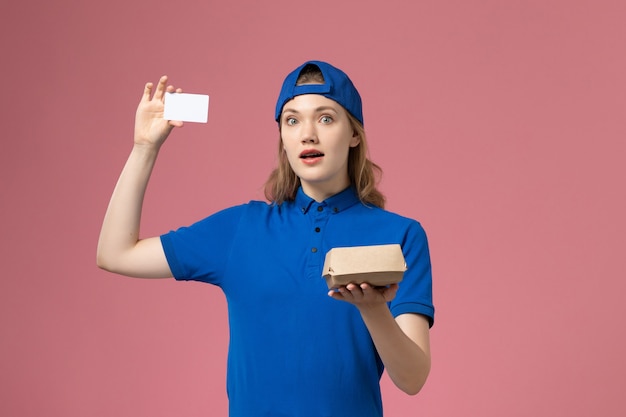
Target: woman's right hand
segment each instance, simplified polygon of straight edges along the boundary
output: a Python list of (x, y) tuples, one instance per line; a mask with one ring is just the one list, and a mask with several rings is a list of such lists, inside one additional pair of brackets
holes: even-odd
[(155, 87), (152, 83), (146, 84), (143, 95), (137, 109), (135, 121), (134, 140), (135, 144), (123, 169), (109, 203), (100, 234), (97, 251), (97, 264), (100, 268), (123, 275), (139, 277), (171, 277), (172, 273), (170, 269), (159, 237), (140, 238), (140, 223), (145, 193), (160, 147), (167, 138), (172, 129), (183, 125), (182, 121), (170, 121), (163, 119), (165, 92), (183, 92), (171, 86), (166, 87), (167, 77), (163, 76)]
[(164, 100), (166, 92), (174, 92), (181, 93), (182, 89), (176, 89), (171, 85), (166, 87), (167, 81), (167, 76), (162, 76), (159, 81), (153, 94), (154, 83), (147, 83), (144, 89), (143, 95), (137, 109), (135, 120), (134, 141), (135, 145), (141, 145), (154, 146), (158, 148), (163, 144), (174, 127), (182, 127), (184, 122), (178, 121), (168, 121), (163, 118), (164, 110)]

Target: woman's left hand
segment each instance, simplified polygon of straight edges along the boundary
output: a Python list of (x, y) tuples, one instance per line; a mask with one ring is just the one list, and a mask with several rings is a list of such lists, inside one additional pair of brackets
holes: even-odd
[(378, 305), (389, 302), (395, 297), (398, 289), (398, 284), (394, 284), (384, 287), (374, 287), (369, 284), (365, 283), (359, 285), (352, 283), (348, 284), (348, 285), (340, 287), (336, 290), (329, 290), (328, 295), (333, 299), (349, 302), (359, 308), (365, 308)]

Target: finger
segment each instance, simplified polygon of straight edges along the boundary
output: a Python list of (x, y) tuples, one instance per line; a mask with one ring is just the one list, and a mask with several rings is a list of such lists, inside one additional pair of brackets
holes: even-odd
[(344, 296), (353, 302), (356, 302), (362, 299), (364, 295), (363, 292), (359, 286), (353, 283), (349, 283), (345, 288), (344, 286), (345, 290)]
[(363, 295), (363, 293), (362, 289), (359, 285), (352, 283), (351, 283), (346, 286), (346, 287), (352, 294), (354, 296), (359, 296)]
[(149, 82), (145, 84), (145, 85), (142, 97), (142, 101), (148, 101), (150, 98), (153, 86), (153, 83)]
[(330, 296), (330, 297), (338, 300), (342, 300), (343, 299), (343, 295), (337, 290), (336, 289), (332, 289), (328, 291), (328, 296)]
[(353, 297), (353, 295), (349, 288), (346, 286), (342, 286), (338, 288), (337, 292), (341, 295), (343, 299), (352, 299)]
[(399, 285), (396, 283), (392, 284), (391, 284), (385, 288), (385, 292), (388, 293), (394, 293), (398, 291)]
[(166, 90), (167, 92), (172, 93), (181, 93), (183, 92), (182, 88), (174, 88), (174, 86), (170, 85), (169, 85)]
[(363, 297), (370, 297), (375, 293), (376, 289), (369, 284), (368, 283), (364, 283), (359, 286), (359, 287), (362, 293)]
[(398, 284), (392, 284), (387, 287), (383, 288), (381, 291), (381, 293), (385, 299), (385, 300), (390, 301), (394, 298), (396, 294), (399, 287)]
[(339, 287), (337, 288), (333, 288), (329, 290), (328, 295), (332, 298), (336, 300), (345, 301), (349, 301), (346, 297), (346, 293), (348, 297), (351, 297), (350, 293), (344, 288), (346, 287)]
[(157, 86), (156, 90), (154, 94), (154, 99), (161, 100), (163, 100), (164, 94), (166, 90), (166, 86), (168, 77), (164, 75), (160, 79), (157, 85)]

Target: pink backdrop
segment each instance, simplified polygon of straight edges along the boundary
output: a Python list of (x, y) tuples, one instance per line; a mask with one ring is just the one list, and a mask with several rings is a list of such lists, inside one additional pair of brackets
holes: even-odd
[(95, 267), (95, 245), (107, 201), (131, 146), (133, 117), (144, 83), (165, 74), (187, 91), (211, 94), (210, 123), (178, 130), (163, 150), (147, 196), (143, 234), (159, 234), (229, 205), (262, 198), (261, 187), (273, 163), (277, 130), (272, 118), (275, 98), (284, 74), (307, 59), (329, 60), (347, 71), (362, 92), (373, 159), (386, 169), (382, 186), (392, 210), (420, 220), (429, 234), (434, 267), (437, 322), (432, 331), (433, 368), (430, 380), (418, 397), (406, 397), (384, 380), (384, 402), (388, 416), (571, 416), (624, 416), (625, 335), (626, 163), (626, 57), (626, 3), (620, 0), (332, 1), (181, 1), (177, 2), (44, 0), (30, 2), (4, 2), (1, 15), (3, 143), (0, 152), (2, 278), (0, 282), (0, 416), (225, 416), (226, 311), (223, 297), (217, 288), (193, 283), (135, 280), (105, 273)]

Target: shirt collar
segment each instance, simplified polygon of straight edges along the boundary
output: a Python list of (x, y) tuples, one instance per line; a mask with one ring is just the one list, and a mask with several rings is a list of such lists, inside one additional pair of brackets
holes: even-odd
[(355, 188), (350, 186), (339, 193), (328, 198), (319, 204), (312, 198), (305, 194), (301, 186), (299, 187), (295, 199), (295, 204), (304, 215), (314, 206), (328, 206), (333, 213), (337, 213), (345, 210), (360, 201)]

